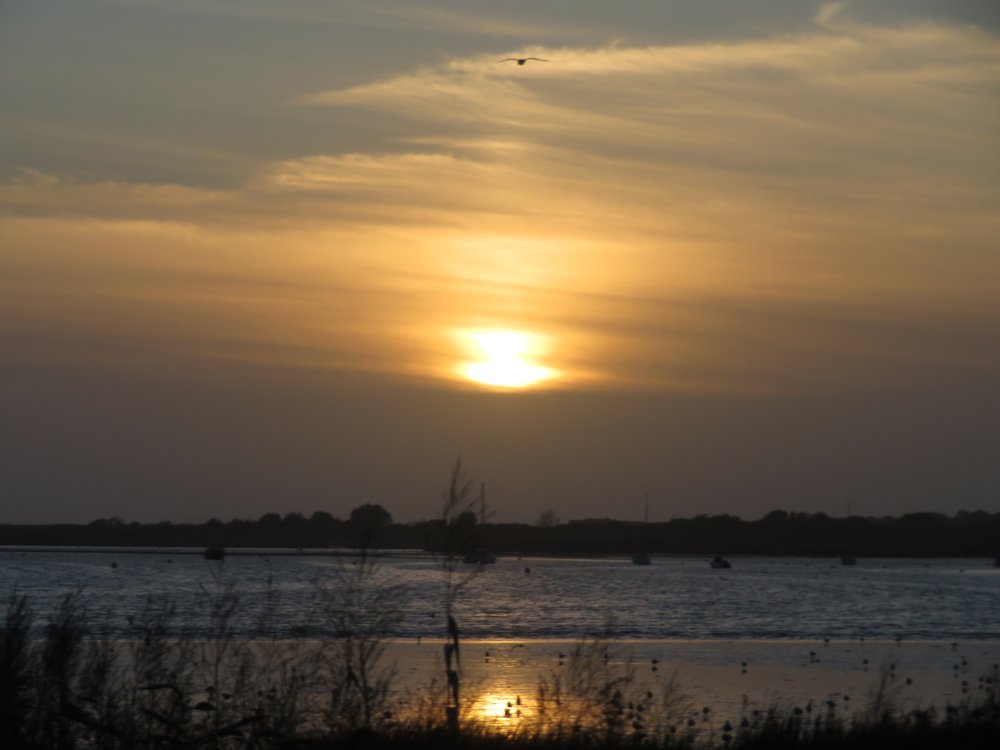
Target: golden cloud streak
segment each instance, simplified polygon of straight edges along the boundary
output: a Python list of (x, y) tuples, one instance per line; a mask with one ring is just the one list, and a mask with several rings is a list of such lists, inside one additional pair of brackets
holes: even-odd
[(827, 29), (815, 34), (740, 43), (667, 47), (535, 50), (554, 63), (521, 69), (496, 67), (494, 54), (451, 62), (354, 88), (311, 95), (308, 104), (375, 107), (395, 118), (398, 138), (361, 153), (307, 155), (261, 166), (255, 179), (231, 189), (84, 181), (27, 171), (0, 186), (2, 248), (1, 312), (33, 316), (41, 330), (67, 330), (131, 340), (169, 340), (173, 351), (295, 366), (354, 369), (403, 377), (439, 378), (455, 357), (447, 333), (455, 329), (534, 331), (557, 341), (564, 387), (631, 386), (701, 390), (758, 390), (873, 379), (912, 356), (894, 344), (890, 332), (921, 330), (941, 316), (927, 359), (946, 354), (958, 366), (995, 367), (995, 356), (948, 341), (948, 330), (989, 331), (999, 316), (998, 262), (992, 250), (1000, 230), (994, 126), (1000, 116), (994, 89), (1000, 62), (996, 35), (972, 28), (925, 24), (891, 28), (860, 26), (829, 10), (819, 14)]

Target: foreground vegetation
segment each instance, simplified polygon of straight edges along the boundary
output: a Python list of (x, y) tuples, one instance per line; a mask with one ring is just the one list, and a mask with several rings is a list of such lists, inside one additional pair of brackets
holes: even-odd
[(889, 681), (877, 685), (866, 707), (847, 716), (831, 709), (808, 712), (795, 708), (748, 712), (737, 725), (718, 724), (708, 711), (693, 715), (677, 687), (647, 688), (627, 662), (609, 657), (616, 644), (607, 636), (579, 642), (566, 657), (566, 669), (539, 677), (536, 695), (510, 706), (517, 722), (499, 722), (476, 716), (461, 677), (459, 634), (447, 641), (440, 673), (427, 676), (426, 690), (402, 690), (393, 666), (386, 657), (387, 635), (400, 616), (391, 582), (379, 580), (375, 567), (362, 562), (319, 591), (317, 616), (325, 617), (337, 635), (323, 640), (269, 638), (266, 607), (260, 623), (262, 637), (253, 641), (234, 639), (231, 623), (241, 599), (232, 587), (221, 585), (211, 598), (210, 627), (198, 641), (173, 636), (180, 615), (167, 600), (151, 599), (120, 627), (89, 625), (78, 594), (70, 595), (41, 623), (24, 595), (12, 594), (0, 627), (0, 747), (8, 749), (244, 748), (320, 750), (324, 748), (515, 748), (547, 750), (586, 748), (995, 748), (1000, 746), (1000, 704), (996, 673), (985, 677), (975, 698), (942, 710), (903, 711), (894, 705)]

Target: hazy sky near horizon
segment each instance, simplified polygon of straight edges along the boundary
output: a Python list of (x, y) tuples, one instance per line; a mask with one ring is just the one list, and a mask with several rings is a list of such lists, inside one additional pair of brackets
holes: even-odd
[[(562, 517), (640, 518), (646, 491), (653, 519), (716, 512), (755, 518), (775, 508), (840, 515), (1000, 508), (1000, 4), (967, 0), (718, 0), (711, 2), (261, 0), (4, 0), (0, 17), (0, 522), (254, 518), (266, 512), (326, 510), (342, 517), (361, 502), (381, 502), (401, 521), (433, 517), (455, 455), (486, 488), (497, 521), (531, 521), (549, 507)], [(549, 60), (497, 64), (511, 55)]]

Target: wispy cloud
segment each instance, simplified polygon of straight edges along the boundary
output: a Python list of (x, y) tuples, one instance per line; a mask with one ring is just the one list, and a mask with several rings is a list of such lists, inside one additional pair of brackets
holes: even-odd
[(383, 0), (339, 0), (334, 3), (275, 2), (255, 0), (216, 0), (209, 2), (194, 0), (103, 0), (110, 3), (128, 5), (142, 5), (184, 13), (203, 14), (236, 18), (294, 23), (400, 29), (412, 32), (455, 33), (497, 37), (534, 38), (593, 38), (594, 30), (564, 19), (556, 23), (540, 23), (537, 18), (520, 21), (514, 13), (505, 15), (467, 9), (460, 11), (427, 3), (416, 4)]
[[(260, 166), (253, 180), (230, 190), (74, 180), (28, 171), (0, 187), (6, 262), (18, 271), (3, 304), (32, 308), (62, 300), (66, 319), (83, 325), (72, 287), (74, 278), (107, 279), (90, 287), (94, 318), (151, 305), (162, 311), (157, 323), (198, 351), (279, 362), (438, 377), (444, 359), (441, 334), (451, 327), (477, 325), (538, 326), (557, 335), (566, 368), (580, 387), (611, 383), (660, 388), (758, 390), (867, 382), (922, 365), (1000, 369), (982, 344), (1000, 317), (1000, 262), (992, 251), (1000, 226), (1000, 193), (995, 147), (1000, 50), (996, 36), (977, 28), (928, 23), (889, 27), (859, 25), (827, 6), (816, 33), (733, 43), (661, 47), (533, 48), (549, 65), (497, 66), (503, 51), (455, 60), (360, 86), (310, 95), (294, 112), (302, 117), (320, 106), (376, 110), (385, 138), (374, 148), (339, 154), (305, 154)], [(897, 342), (916, 335), (921, 343), (912, 349)]]
[(815, 17), (816, 23), (822, 26), (830, 26), (832, 21), (843, 13), (847, 4), (844, 2), (830, 2), (822, 4)]

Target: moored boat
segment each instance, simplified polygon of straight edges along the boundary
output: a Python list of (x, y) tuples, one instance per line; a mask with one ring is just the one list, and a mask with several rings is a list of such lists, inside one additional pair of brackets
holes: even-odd
[(224, 560), (225, 556), (225, 551), (223, 547), (214, 545), (212, 545), (205, 548), (203, 552), (203, 558), (206, 560)]
[(719, 556), (715, 556), (710, 562), (710, 566), (715, 569), (728, 569), (732, 567), (731, 563), (727, 560)]
[(495, 564), (497, 559), (496, 555), (485, 549), (479, 548), (468, 551), (464, 557), (463, 562), (469, 564)]
[(637, 552), (632, 555), (632, 564), (637, 565), (651, 565), (651, 556), (646, 552)]

